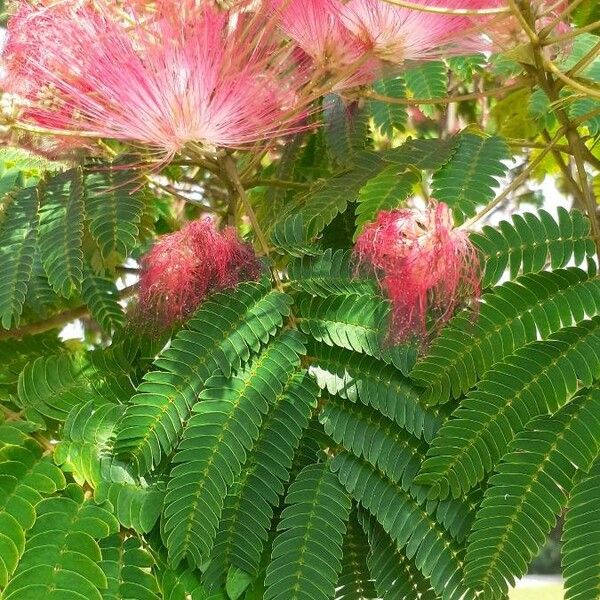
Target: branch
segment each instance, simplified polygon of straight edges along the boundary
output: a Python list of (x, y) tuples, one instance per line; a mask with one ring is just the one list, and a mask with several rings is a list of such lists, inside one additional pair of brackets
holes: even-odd
[(520, 80), (511, 85), (484, 91), (460, 95), (441, 98), (399, 98), (382, 95), (370, 90), (364, 91), (362, 95), (372, 100), (380, 101), (392, 104), (406, 105), (431, 104), (447, 104), (464, 101), (480, 99), (486, 97), (493, 97), (502, 95), (507, 92), (523, 87), (527, 80)]
[[(29, 324), (22, 327), (0, 332), (0, 340), (9, 339), (20, 339), (27, 336), (40, 334), (53, 329), (64, 326), (72, 321), (83, 318), (89, 315), (89, 310), (87, 306), (82, 305), (77, 307), (57, 314), (45, 320), (38, 322)], [(118, 295), (119, 301), (133, 296), (137, 292), (138, 284), (136, 283), (121, 290)]]

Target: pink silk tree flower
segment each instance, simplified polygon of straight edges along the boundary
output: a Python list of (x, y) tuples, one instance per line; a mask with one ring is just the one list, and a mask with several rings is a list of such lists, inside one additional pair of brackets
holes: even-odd
[[(3, 56), (5, 67), (3, 89), (21, 97), (24, 105), (20, 121), (53, 130), (75, 132), (150, 146), (170, 156), (192, 141), (209, 148), (238, 148), (298, 129), (297, 90), (301, 83), (288, 62), (279, 55), (269, 33), (270, 9), (254, 14), (253, 19), (239, 19), (240, 14), (218, 9), (208, 0), (193, 10), (156, 11), (142, 19), (122, 19), (102, 0), (97, 0), (93, 6), (63, 3), (33, 8), (24, 3), (9, 23), (7, 44)], [(135, 15), (135, 10), (124, 1), (124, 14)]]
[(455, 228), (450, 210), (446, 204), (433, 202), (423, 211), (412, 209), (402, 209), (380, 212), (375, 221), (366, 227), (356, 241), (354, 255), (359, 269), (365, 269), (375, 274), (382, 290), (390, 300), (391, 310), (389, 340), (394, 343), (416, 338), (426, 342), (428, 337), (427, 320), (428, 315), (434, 323), (431, 332), (435, 333), (448, 321), (460, 305), (480, 296), (480, 263), (476, 250), (469, 240), (467, 232)]
[(312, 70), (316, 69), (317, 77), (327, 75), (333, 79), (332, 89), (357, 86), (373, 82), (377, 77), (379, 64), (375, 57), (368, 55), (369, 48), (346, 27), (341, 18), (342, 4), (339, 0), (274, 0), (273, 5), (283, 31), (312, 62)]
[[(453, 54), (468, 53), (482, 50), (484, 45), (472, 16), (438, 14), (393, 5), (383, 0), (349, 0), (342, 8), (341, 17), (346, 27), (380, 59), (395, 64), (401, 64), (408, 60), (432, 59)], [(491, 0), (415, 0), (416, 4), (451, 8), (474, 9), (489, 7)]]
[(239, 241), (234, 228), (228, 227), (219, 233), (211, 219), (204, 219), (190, 222), (179, 231), (161, 237), (141, 260), (142, 269), (139, 284), (138, 302), (133, 313), (133, 321), (149, 331), (163, 332), (176, 324), (185, 321), (211, 293), (232, 288), (244, 281), (257, 280), (260, 276), (261, 268), (259, 260), (250, 245)]

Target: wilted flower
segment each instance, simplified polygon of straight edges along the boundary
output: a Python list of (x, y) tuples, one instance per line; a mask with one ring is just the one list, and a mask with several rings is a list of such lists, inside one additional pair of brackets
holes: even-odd
[(146, 328), (162, 331), (188, 318), (210, 293), (235, 287), (239, 282), (259, 279), (261, 269), (259, 260), (250, 245), (242, 242), (238, 239), (234, 228), (229, 227), (218, 233), (210, 218), (189, 223), (179, 231), (160, 238), (141, 261), (142, 269), (139, 285), (139, 297), (133, 319)]
[(392, 308), (389, 337), (392, 342), (404, 341), (412, 337), (427, 339), (427, 315), (431, 316), (434, 321), (434, 332), (447, 322), (461, 303), (479, 296), (480, 287), (479, 261), (476, 251), (470, 242), (465, 231), (454, 228), (451, 212), (446, 204), (433, 202), (423, 211), (412, 209), (402, 209), (380, 212), (375, 222), (366, 227), (357, 240), (354, 252), (359, 268), (367, 268), (375, 273), (382, 289), (389, 298)]
[(5, 90), (21, 97), (24, 105), (20, 120), (53, 130), (65, 130), (145, 144), (171, 155), (193, 141), (209, 147), (240, 147), (298, 128), (298, 114), (296, 108), (298, 76), (273, 44), (267, 22), (272, 18), (269, 9), (246, 20), (237, 13), (218, 9), (212, 2), (202, 2), (197, 9), (190, 4), (189, 10), (154, 11), (137, 20), (134, 9), (124, 2), (123, 8), (129, 19), (121, 18), (102, 0), (93, 5), (62, 3), (34, 8), (24, 3), (9, 23), (8, 42), (3, 55), (6, 68), (3, 83)]

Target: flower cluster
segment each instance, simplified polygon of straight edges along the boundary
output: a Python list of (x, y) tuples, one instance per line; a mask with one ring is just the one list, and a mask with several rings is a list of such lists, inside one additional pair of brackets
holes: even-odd
[[(304, 128), (315, 101), (328, 92), (370, 83), (381, 75), (382, 70), (403, 64), (406, 60), (434, 58), (442, 53), (472, 51), (481, 42), (471, 17), (429, 13), (393, 6), (381, 0), (237, 0), (226, 10), (211, 0), (183, 0), (174, 11), (171, 2), (126, 0), (116, 4), (108, 0), (30, 3), (24, 1), (9, 22), (8, 40), (2, 55), (2, 89), (20, 99), (19, 121), (57, 134), (69, 134), (72, 145), (83, 145), (91, 138), (110, 138), (154, 148), (168, 158), (191, 143), (207, 148), (241, 148)], [(492, 0), (421, 0), (425, 4), (475, 9)]]
[(451, 212), (446, 204), (432, 202), (426, 210), (402, 209), (380, 212), (375, 222), (366, 227), (357, 240), (354, 251), (359, 269), (366, 269), (375, 273), (382, 289), (390, 300), (392, 308), (389, 337), (391, 342), (405, 341), (413, 337), (427, 340), (427, 317), (431, 316), (435, 322), (434, 331), (439, 329), (450, 318), (461, 303), (480, 296), (480, 277), (478, 256), (465, 231), (454, 228)]
[(238, 239), (234, 228), (228, 227), (219, 233), (210, 219), (191, 221), (180, 230), (159, 239), (141, 261), (142, 269), (139, 284), (139, 297), (134, 313), (134, 320), (145, 329), (158, 332), (163, 331), (187, 319), (210, 293), (231, 288), (243, 281), (258, 280), (261, 270), (261, 265), (251, 246)]

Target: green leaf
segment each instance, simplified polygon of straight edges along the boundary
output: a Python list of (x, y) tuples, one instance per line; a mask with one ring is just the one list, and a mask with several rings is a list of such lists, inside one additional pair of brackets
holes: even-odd
[(435, 508), (423, 506), (398, 484), (391, 481), (365, 461), (350, 454), (342, 453), (337, 454), (332, 463), (332, 468), (351, 496), (373, 515), (407, 558), (414, 560), (417, 567), (425, 577), (429, 578), (435, 591), (445, 600), (473, 599), (475, 596), (464, 586), (463, 577), (462, 548), (438, 522), (431, 513)]
[(491, 366), (531, 341), (547, 338), (562, 327), (571, 325), (600, 312), (600, 280), (578, 269), (569, 269), (525, 275), (513, 282), (507, 282), (484, 295), (479, 303), (477, 318), (468, 310), (460, 312), (449, 324), (432, 344), (427, 355), (421, 359), (411, 373), (411, 378), (418, 384), (426, 388), (420, 397), (428, 404), (445, 403), (451, 398), (458, 398), (476, 384), (479, 378), (485, 374)]
[(82, 298), (84, 302), (88, 307), (91, 315), (94, 319), (101, 327), (104, 332), (109, 334), (120, 329), (124, 322), (125, 318), (123, 310), (118, 301), (118, 291), (112, 277), (103, 276), (94, 274), (90, 269), (86, 268), (82, 286)]
[(324, 298), (333, 295), (373, 294), (377, 291), (375, 281), (354, 273), (352, 262), (352, 255), (350, 251), (328, 249), (316, 257), (304, 256), (293, 261), (288, 268), (288, 276), (291, 286), (294, 290), (303, 291)]
[(162, 600), (155, 577), (148, 570), (155, 564), (152, 556), (142, 548), (140, 541), (136, 537), (123, 538), (120, 534), (116, 534), (99, 541), (102, 559), (100, 566), (106, 577), (107, 587), (102, 593), (103, 600)]
[(154, 361), (154, 369), (145, 375), (136, 395), (132, 398), (116, 433), (115, 451), (118, 456), (132, 462), (140, 474), (145, 474), (175, 449), (182, 431), (184, 422), (188, 419), (206, 380), (212, 375), (218, 373), (228, 376), (251, 358), (283, 324), (283, 317), (289, 314), (290, 298), (284, 294), (272, 291), (263, 283), (242, 283), (232, 292), (216, 294), (202, 305), (195, 315), (173, 339), (170, 346)]
[(598, 506), (600, 502), (600, 460), (596, 460), (588, 475), (582, 473), (569, 498), (562, 537), (562, 569), (565, 582), (565, 600), (594, 600), (597, 596), (597, 591), (600, 585), (600, 521), (598, 517)]
[(411, 195), (414, 185), (420, 181), (420, 176), (412, 171), (403, 171), (401, 167), (393, 164), (388, 166), (361, 188), (356, 209), (356, 230), (355, 239), (366, 224), (374, 220), (380, 211), (400, 208), (406, 199)]
[(305, 597), (314, 600), (334, 599), (339, 574), (341, 570), (342, 546), (351, 507), (350, 499), (336, 477), (329, 469), (327, 464), (312, 464), (303, 469), (289, 488), (278, 528), (278, 534), (273, 543), (272, 560), (268, 565), (265, 581), (266, 589), (264, 600), (298, 600)]
[(200, 566), (208, 559), (216, 534), (228, 489), (240, 474), (247, 457), (259, 435), (263, 417), (282, 392), (286, 384), (294, 375), (300, 364), (300, 355), (304, 350), (295, 333), (284, 333), (272, 341), (265, 349), (245, 370), (230, 378), (214, 376), (207, 380), (180, 442), (173, 460), (161, 525), (162, 536), (169, 553), (169, 561), (176, 566), (185, 557), (192, 564)]
[(365, 405), (370, 406), (386, 417), (393, 420), (401, 427), (414, 436), (430, 441), (443, 422), (446, 415), (435, 407), (426, 407), (420, 403), (417, 389), (413, 387), (408, 379), (392, 366), (367, 356), (313, 342), (309, 343), (308, 351), (311, 362), (310, 372), (316, 380), (320, 388), (353, 402), (360, 402)]
[(540, 551), (566, 502), (577, 469), (589, 470), (595, 457), (600, 450), (600, 391), (594, 390), (576, 398), (552, 417), (540, 417), (533, 420), (516, 436), (488, 484), (471, 533), (466, 557), (465, 580), (468, 585), (491, 596), (506, 595), (510, 586), (527, 572), (530, 562)]
[[(381, 134), (391, 139), (396, 131), (400, 132), (404, 131), (408, 116), (407, 111), (407, 105), (399, 104), (393, 104), (385, 101), (373, 100), (369, 100), (369, 108), (376, 128), (378, 128)], [(373, 91), (377, 94), (393, 98), (406, 99), (406, 91), (404, 81), (398, 77), (378, 81), (373, 84)]]
[(510, 157), (509, 149), (504, 139), (498, 136), (485, 136), (467, 131), (458, 135), (458, 146), (450, 161), (434, 174), (432, 184), (432, 196), (438, 200), (447, 204), (453, 209), (457, 221), (462, 222), (465, 218), (475, 216), (476, 206), (485, 205), (494, 198), (495, 190), (498, 186), (498, 180), (506, 175), (507, 168), (503, 161)]
[(101, 169), (87, 176), (85, 180), (85, 209), (89, 224), (89, 231), (96, 242), (104, 259), (122, 259), (128, 256), (135, 245), (145, 205), (140, 189), (141, 183), (132, 175), (131, 171), (120, 167), (107, 165)]
[(12, 192), (4, 198), (2, 219), (0, 223), (0, 323), (6, 330), (18, 325), (26, 296), (28, 284), (31, 277), (39, 230), (39, 214), (40, 194), (37, 187), (33, 187)]
[(355, 510), (351, 514), (343, 546), (342, 568), (337, 585), (335, 600), (375, 600), (378, 596), (367, 565), (369, 550), (369, 542), (365, 533), (357, 520)]
[(83, 191), (83, 178), (81, 169), (74, 168), (46, 181), (43, 187), (43, 198), (40, 215), (39, 249), (43, 266), (48, 276), (49, 283), (56, 292), (67, 298), (80, 289), (83, 276), (83, 224), (84, 220)]
[(47, 498), (36, 505), (36, 521), (28, 537), (23, 555), (13, 577), (4, 591), (3, 600), (27, 600), (44, 597), (60, 590), (61, 597), (70, 599), (83, 598), (90, 600), (103, 600), (101, 590), (107, 589), (107, 579), (99, 565), (102, 557), (98, 541), (118, 531), (118, 524), (107, 508), (88, 501), (83, 501), (83, 493), (71, 490), (77, 499), (66, 497)]
[(595, 255), (595, 245), (590, 236), (590, 224), (588, 218), (578, 210), (569, 211), (559, 206), (557, 220), (542, 208), (537, 214), (527, 213), (512, 216), (512, 222), (502, 220), (497, 227), (484, 226), (481, 233), (472, 233), (469, 238), (483, 252), (482, 263), (484, 271), (482, 286), (485, 287), (496, 284), (507, 271), (512, 280), (520, 274), (542, 271), (550, 264), (553, 269), (562, 268), (572, 261), (576, 266), (583, 265), (587, 258)]
[(331, 296), (327, 298), (312, 297), (305, 294), (297, 294), (296, 319), (299, 329), (319, 342), (372, 356), (394, 366), (404, 373), (413, 365), (416, 351), (414, 346), (393, 346), (385, 342), (389, 313), (389, 304), (379, 297), (370, 295)]
[(279, 506), (285, 483), (289, 480), (295, 452), (308, 425), (312, 410), (317, 406), (318, 390), (306, 373), (300, 372), (290, 380), (276, 399), (264, 419), (259, 435), (238, 479), (229, 490), (220, 524), (205, 577), (210, 587), (221, 585), (229, 566), (236, 567), (256, 576), (274, 515), (274, 510)]
[(350, 104), (338, 94), (330, 93), (323, 98), (323, 116), (325, 127), (325, 135), (330, 154), (336, 163), (341, 166), (347, 166), (353, 163), (357, 152), (365, 150), (369, 127), (366, 111), (355, 104)]
[(39, 413), (45, 417), (56, 421), (63, 422), (73, 407), (83, 404), (89, 400), (98, 399), (99, 395), (88, 380), (89, 365), (84, 359), (66, 354), (42, 356), (27, 365), (20, 375), (18, 385), (18, 402), (35, 421), (34, 415)]
[(373, 577), (377, 592), (382, 600), (406, 600), (410, 599), (429, 600), (436, 600), (438, 596), (431, 587), (429, 582), (416, 567), (413, 560), (408, 559), (399, 549), (395, 543), (377, 521), (364, 510), (358, 512), (360, 522), (368, 537), (370, 548), (366, 558), (369, 570)]
[[(428, 61), (417, 67), (411, 68), (405, 71), (403, 75), (405, 81), (408, 89), (413, 97), (420, 100), (427, 99), (438, 100), (447, 97), (448, 81), (447, 66), (441, 61)], [(431, 105), (422, 104), (418, 107), (427, 116), (432, 117), (435, 113), (435, 107)]]
[(430, 448), (417, 480), (420, 484), (430, 485), (430, 498), (459, 497), (483, 479), (505, 452), (510, 442), (531, 418), (554, 413), (573, 397), (580, 385), (589, 386), (600, 376), (600, 317), (590, 321), (584, 321), (579, 327), (567, 328), (553, 335), (551, 340), (533, 342), (495, 365), (479, 382), (476, 389), (469, 392), (458, 408), (440, 429)]

